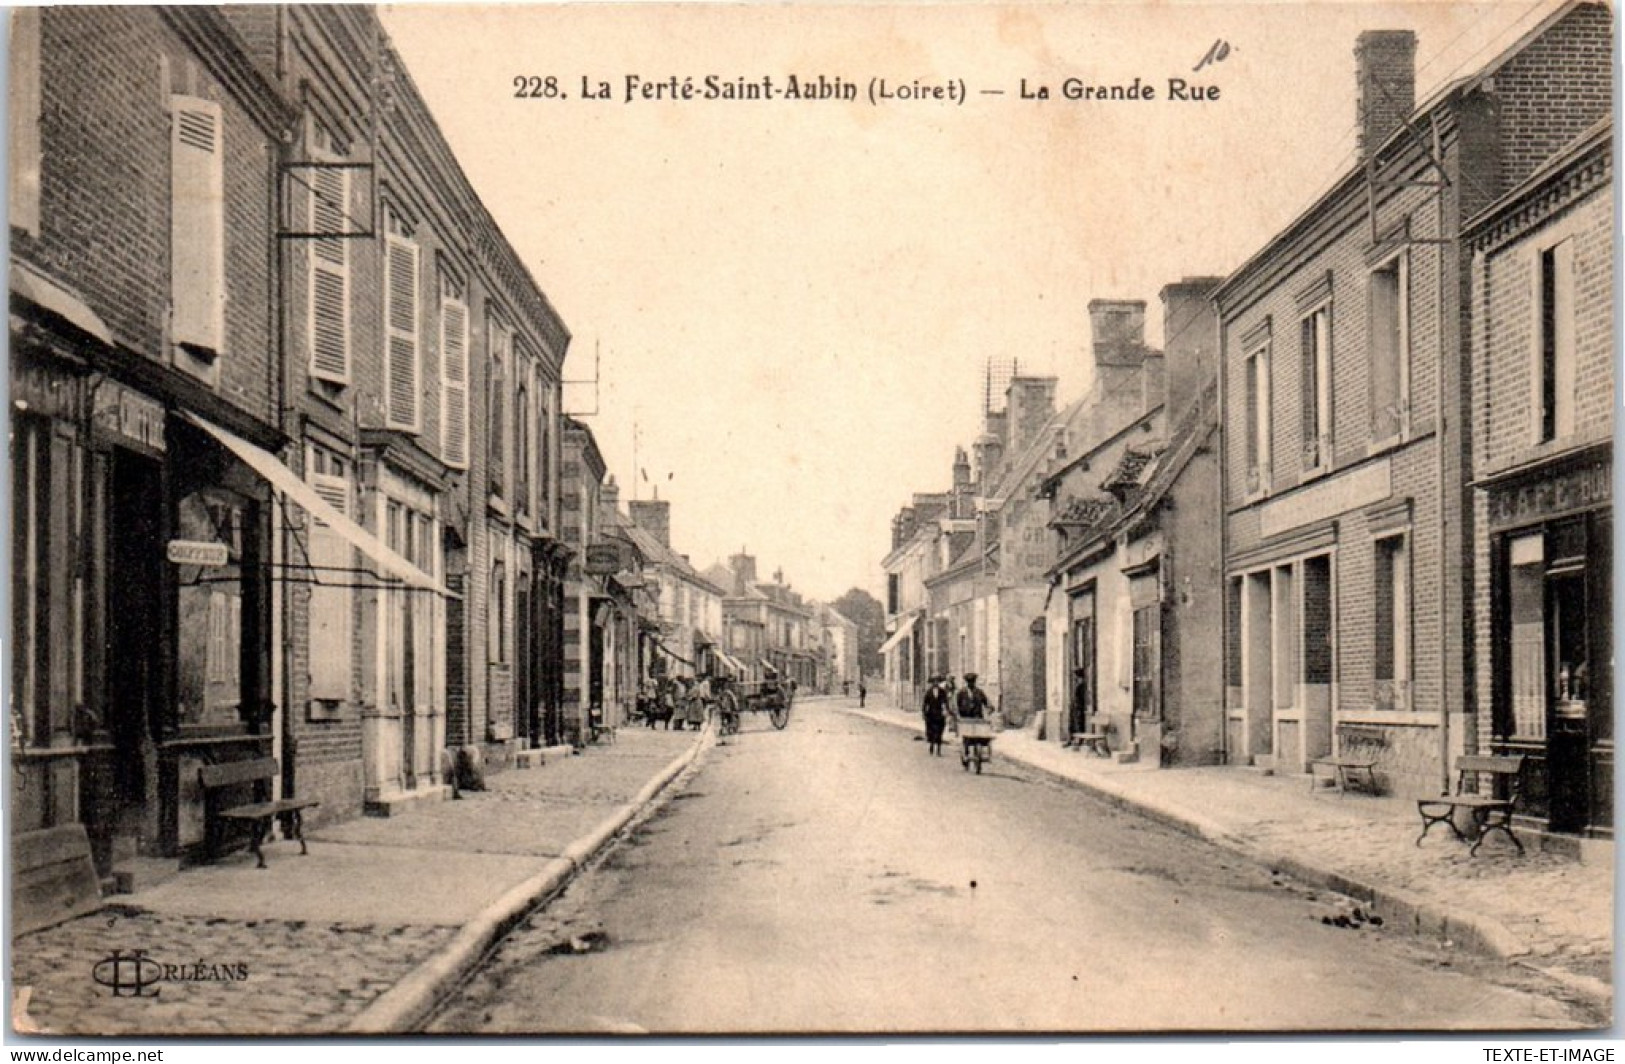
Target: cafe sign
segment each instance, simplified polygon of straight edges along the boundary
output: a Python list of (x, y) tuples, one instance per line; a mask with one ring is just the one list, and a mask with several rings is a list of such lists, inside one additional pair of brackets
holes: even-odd
[(112, 381), (103, 381), (94, 389), (93, 422), (101, 434), (114, 442), (153, 454), (163, 454), (165, 450), (165, 410), (162, 404)]
[(610, 541), (591, 544), (586, 547), (583, 567), (586, 574), (603, 576), (615, 574), (624, 568), (620, 543)]
[(221, 567), (228, 564), (229, 557), (227, 545), (218, 542), (181, 540), (170, 540), (167, 545), (167, 559), (174, 564), (208, 567)]

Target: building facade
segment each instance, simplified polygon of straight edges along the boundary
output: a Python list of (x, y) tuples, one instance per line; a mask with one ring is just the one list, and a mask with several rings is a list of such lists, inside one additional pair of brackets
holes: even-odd
[(1483, 752), (1526, 756), (1523, 810), (1543, 829), (1565, 833), (1613, 837), (1612, 600), (1612, 462), (1614, 374), (1614, 212), (1612, 128), (1605, 120), (1468, 223), (1462, 239), (1471, 259), (1475, 577), (1478, 746)]
[(1472, 645), (1476, 574), (1470, 476), (1472, 384), (1466, 373), (1468, 274), (1459, 243), (1462, 223), (1533, 172), (1549, 155), (1608, 112), (1610, 14), (1598, 4), (1570, 4), (1484, 68), (1416, 109), (1413, 34), (1375, 30), (1362, 35), (1356, 50), (1361, 162), (1220, 286), (1223, 500), (1226, 577), (1227, 754), (1230, 760), (1304, 772), (1310, 758), (1357, 749), (1374, 757), (1381, 784), (1401, 794), (1436, 793), (1448, 784), (1454, 755), (1476, 747)]

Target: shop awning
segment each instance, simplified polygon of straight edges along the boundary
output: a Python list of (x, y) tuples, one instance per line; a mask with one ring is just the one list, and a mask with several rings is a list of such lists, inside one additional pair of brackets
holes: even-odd
[(99, 316), (77, 295), (50, 278), (21, 262), (13, 261), (9, 278), (11, 291), (60, 317), (96, 339), (110, 346), (114, 343), (111, 332)]
[(378, 566), (380, 576), (401, 581), (407, 585), (453, 598), (459, 597), (328, 503), (309, 485), (271, 453), (187, 411), (179, 411), (180, 416), (207, 433), (279, 491), (330, 528)]
[(746, 672), (744, 665), (737, 659), (726, 652), (719, 649), (714, 649), (713, 652), (725, 665), (739, 676), (743, 676)]
[(909, 635), (912, 631), (919, 618), (919, 614), (912, 614), (900, 627), (880, 645), (878, 653), (884, 654), (888, 652)]

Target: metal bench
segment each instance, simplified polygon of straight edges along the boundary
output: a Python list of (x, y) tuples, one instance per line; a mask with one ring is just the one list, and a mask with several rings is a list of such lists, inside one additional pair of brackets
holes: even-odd
[[(1499, 830), (1511, 840), (1521, 856), (1525, 850), (1512, 829), (1511, 821), (1521, 790), (1524, 756), (1462, 756), (1457, 759), (1456, 794), (1418, 800), (1418, 808), (1424, 827), (1415, 844), (1419, 847), (1434, 823), (1445, 823), (1460, 842), (1472, 842), (1470, 855), (1475, 855), (1488, 832)], [(1472, 820), (1472, 837), (1464, 834), (1453, 818), (1458, 809), (1469, 809)], [(1491, 790), (1489, 794), (1469, 793), (1469, 783), (1483, 784), (1486, 780)]]
[[(252, 830), (250, 846), (257, 859), (257, 868), (266, 868), (262, 846), (274, 817), (287, 815), (293, 838), (299, 840), (301, 856), (309, 853), (302, 832), (302, 810), (320, 805), (316, 800), (291, 798), (223, 806), (222, 792), (227, 788), (248, 783), (257, 784), (275, 778), (280, 770), (276, 758), (259, 758), (199, 767), (199, 782), (204, 794), (206, 823), (215, 824), (223, 820), (249, 823)], [(206, 832), (210, 841), (219, 837), (216, 830)]]

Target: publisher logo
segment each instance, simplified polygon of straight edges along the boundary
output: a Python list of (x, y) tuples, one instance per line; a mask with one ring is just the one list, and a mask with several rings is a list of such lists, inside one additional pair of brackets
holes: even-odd
[(156, 985), (162, 981), (162, 965), (146, 956), (146, 950), (114, 951), (94, 966), (92, 976), (95, 982), (110, 989), (112, 997), (158, 997), (161, 990)]

